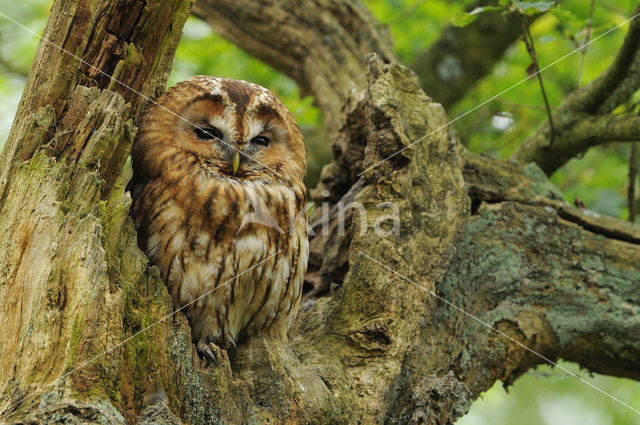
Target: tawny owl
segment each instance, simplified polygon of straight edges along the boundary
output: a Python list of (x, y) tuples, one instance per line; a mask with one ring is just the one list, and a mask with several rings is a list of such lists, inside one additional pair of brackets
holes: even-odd
[(225, 349), (234, 349), (238, 340), (257, 334), (268, 334), (284, 340), (298, 308), (308, 255), (308, 249), (303, 178), (306, 171), (306, 160), (302, 134), (292, 115), (274, 95), (263, 87), (243, 81), (205, 76), (196, 76), (173, 87), (145, 111), (132, 151), (133, 178), (129, 186), (133, 200), (132, 213), (138, 232), (140, 245), (154, 265), (158, 267), (176, 305), (184, 308), (192, 329), (192, 337), (199, 353), (217, 361), (208, 343), (212, 342)]

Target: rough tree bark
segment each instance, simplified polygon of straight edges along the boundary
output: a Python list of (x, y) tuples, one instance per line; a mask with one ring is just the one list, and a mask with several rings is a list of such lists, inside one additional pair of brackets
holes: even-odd
[[(50, 423), (56, 420), (71, 423), (110, 423), (133, 422), (140, 410), (140, 400), (150, 371), (168, 361), (165, 354), (156, 354), (165, 347), (153, 341), (170, 332), (170, 326), (160, 326), (100, 357), (103, 352), (172, 308), (163, 291), (154, 304), (147, 302), (163, 284), (146, 270), (146, 259), (135, 248), (136, 238), (128, 219), (129, 198), (117, 180), (129, 152), (145, 97), (154, 97), (163, 91), (191, 1), (110, 2), (70, 0), (54, 2), (43, 37), (50, 41), (40, 43), (12, 129), (0, 158), (0, 322), (0, 422), (5, 423)], [(123, 84), (106, 77), (111, 74)]]
[[(127, 216), (129, 198), (115, 180), (126, 154), (142, 100), (94, 75), (97, 80), (81, 77), (92, 71), (41, 45), (8, 146), (3, 153), (0, 232), (3, 243), (0, 320), (5, 329), (0, 356), (0, 417), (7, 423), (43, 423), (63, 417), (69, 423), (364, 423), (450, 424), (467, 410), (473, 400), (499, 378), (509, 383), (542, 360), (436, 300), (425, 289), (435, 292), (547, 357), (574, 360), (595, 371), (640, 379), (640, 354), (639, 231), (617, 220), (587, 216), (563, 202), (537, 165), (524, 167), (464, 152), (441, 107), (425, 95), (416, 76), (397, 62), (377, 23), (358, 1), (317, 0), (269, 2), (209, 0), (199, 3), (197, 12), (232, 40), (293, 77), (315, 97), (332, 129), (335, 162), (327, 167), (316, 196), (319, 201), (356, 200), (365, 206), (366, 214), (353, 214), (351, 231), (341, 236), (332, 224), (330, 236), (314, 238), (313, 284), (286, 347), (260, 337), (240, 346), (233, 363), (205, 369), (191, 346), (188, 326), (182, 314), (174, 315), (165, 287), (136, 246), (133, 228)], [(55, 4), (46, 33), (54, 40), (79, 40), (74, 49), (96, 66), (133, 77), (121, 55), (127, 52), (147, 66), (137, 71), (134, 83), (150, 94), (162, 83), (189, 4), (182, 3), (142, 10), (167, 18), (155, 27), (119, 18), (126, 7), (112, 2), (68, 10), (69, 1)], [(377, 207), (381, 202), (395, 202), (401, 217), (399, 234), (379, 238), (374, 230), (385, 210)], [(100, 44), (100, 55), (92, 55), (105, 20), (132, 27), (114, 35), (119, 42)], [(45, 65), (48, 78), (65, 72), (44, 96), (36, 81), (44, 81)], [(25, 401), (20, 400), (67, 372), (73, 373)], [(371, 170), (366, 169), (404, 146), (407, 150)], [(85, 362), (130, 336), (129, 340), (78, 370)], [(438, 129), (421, 143), (409, 146), (413, 140)]]

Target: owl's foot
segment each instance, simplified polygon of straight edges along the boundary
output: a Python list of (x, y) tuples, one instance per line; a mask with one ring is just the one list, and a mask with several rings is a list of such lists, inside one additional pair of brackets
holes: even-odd
[(232, 337), (228, 336), (227, 335), (226, 344), (220, 346), (214, 343), (207, 343), (202, 340), (195, 344), (198, 355), (202, 358), (206, 359), (209, 364), (212, 363), (217, 366), (223, 363), (225, 357), (221, 347), (226, 347), (226, 357), (230, 360), (234, 358), (237, 352), (237, 346)]
[(213, 350), (212, 351), (211, 346), (203, 341), (201, 341), (196, 344), (196, 348), (199, 355), (215, 365), (219, 365), (221, 360), (220, 356), (219, 349)]

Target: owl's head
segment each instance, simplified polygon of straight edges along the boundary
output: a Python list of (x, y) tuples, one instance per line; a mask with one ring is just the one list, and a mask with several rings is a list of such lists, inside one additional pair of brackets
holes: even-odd
[(146, 174), (153, 176), (167, 172), (168, 166), (178, 159), (185, 159), (191, 165), (183, 172), (189, 172), (192, 168), (216, 178), (259, 181), (289, 185), (302, 183), (306, 168), (306, 159), (302, 134), (292, 115), (277, 97), (261, 86), (244, 81), (206, 76), (195, 76), (176, 85), (150, 105), (143, 118), (133, 149), (134, 166), (143, 167)]

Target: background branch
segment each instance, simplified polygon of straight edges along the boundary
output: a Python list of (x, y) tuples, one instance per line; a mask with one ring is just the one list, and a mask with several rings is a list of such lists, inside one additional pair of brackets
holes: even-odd
[(582, 77), (588, 44), (591, 38), (591, 35), (593, 23), (593, 16), (595, 8), (595, 0), (590, 0), (590, 9), (589, 16), (586, 27), (586, 31), (584, 40), (582, 43), (582, 47), (580, 55), (580, 62), (578, 70), (577, 85), (579, 89), (582, 85)]
[(567, 132), (565, 138), (565, 149), (572, 151), (576, 150), (581, 146), (586, 148), (609, 142), (622, 141), (626, 141), (630, 142), (640, 140), (640, 118), (636, 115), (617, 115), (612, 114), (600, 116), (587, 116), (584, 120), (577, 122), (570, 132)]
[[(481, 13), (472, 24), (464, 27), (447, 26), (436, 42), (413, 62), (410, 66), (419, 76), (423, 89), (432, 97), (448, 109), (465, 95), (469, 89), (490, 72), (493, 67), (502, 57), (508, 48), (520, 39), (522, 35), (521, 21), (517, 13), (509, 13), (505, 15), (498, 11)], [(482, 0), (472, 4), (467, 8), (468, 12), (478, 7), (499, 4), (494, 0)], [(533, 15), (530, 20), (536, 20), (540, 15)]]
[[(613, 135), (617, 132), (634, 136), (630, 139), (616, 139), (616, 141), (635, 140), (635, 119), (619, 120), (609, 114), (617, 107), (628, 100), (640, 87), (640, 16), (631, 21), (625, 40), (612, 65), (599, 77), (588, 85), (573, 92), (553, 113), (554, 131), (554, 146), (548, 147), (551, 130), (549, 121), (543, 124), (519, 146), (513, 157), (523, 163), (536, 162), (547, 174), (551, 174), (570, 159), (597, 144), (614, 140), (604, 134), (611, 129)], [(593, 138), (586, 128), (597, 130), (600, 137)], [(576, 131), (575, 126), (585, 128), (586, 131)], [(640, 5), (634, 10), (634, 14), (640, 13)], [(611, 126), (603, 121), (607, 119), (612, 120)]]
[(553, 145), (555, 130), (554, 131), (553, 119), (547, 95), (545, 89), (542, 76), (536, 52), (534, 40), (530, 31), (530, 24), (526, 13), (521, 13), (522, 27), (523, 37), (526, 48), (532, 60), (532, 63), (527, 70), (531, 76), (531, 74), (535, 73), (540, 86), (540, 88), (548, 118), (548, 123), (550, 131), (549, 134), (549, 147)]
[[(290, 77), (298, 83), (303, 96), (310, 94), (314, 96), (316, 105), (322, 110), (325, 123), (330, 136), (335, 137), (341, 124), (339, 112), (342, 102), (342, 97), (353, 90), (361, 90), (366, 87), (366, 76), (363, 72), (362, 56), (373, 51), (387, 61), (395, 57), (387, 29), (379, 23), (360, 1), (350, 2), (333, 1), (327, 2), (305, 2), (305, 7), (286, 7), (284, 2), (264, 3), (259, 11), (252, 7), (247, 8), (246, 2), (200, 0), (193, 8), (192, 13), (205, 21), (220, 35)], [(272, 31), (278, 27), (278, 36), (272, 38)], [(335, 67), (328, 64), (340, 64)]]

